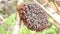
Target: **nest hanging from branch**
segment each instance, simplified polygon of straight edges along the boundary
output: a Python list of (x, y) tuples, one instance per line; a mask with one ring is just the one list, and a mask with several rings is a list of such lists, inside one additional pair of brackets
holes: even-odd
[(28, 28), (31, 30), (37, 31), (41, 31), (47, 28), (48, 26), (48, 22), (47, 18), (48, 20), (46, 13), (41, 7), (41, 5), (40, 7), (37, 3), (29, 1), (31, 2), (25, 4), (21, 4), (20, 6), (18, 10), (17, 8), (21, 21), (22, 19), (24, 23), (27, 27)]

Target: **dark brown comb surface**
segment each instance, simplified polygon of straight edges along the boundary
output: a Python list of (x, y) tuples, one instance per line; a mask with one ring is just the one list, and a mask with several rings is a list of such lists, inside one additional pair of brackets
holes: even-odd
[(20, 13), (19, 11), (20, 17), (24, 22), (24, 23), (27, 27), (28, 28), (32, 30), (39, 31), (41, 31), (45, 29), (46, 28), (47, 28), (48, 21), (47, 18), (45, 11), (36, 3), (34, 2), (28, 2), (30, 3), (26, 3), (26, 4), (21, 6), (20, 9)]

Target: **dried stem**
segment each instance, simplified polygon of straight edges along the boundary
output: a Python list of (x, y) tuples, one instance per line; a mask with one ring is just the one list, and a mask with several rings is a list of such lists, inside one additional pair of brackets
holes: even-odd
[(3, 22), (5, 19), (0, 15), (0, 20), (1, 18)]
[(14, 26), (12, 34), (18, 34), (19, 30), (20, 25), (19, 27), (20, 20), (18, 12), (16, 16), (16, 21)]
[[(19, 32), (21, 21), (19, 15), (19, 13), (17, 11), (16, 20), (13, 30), (12, 34), (18, 34)], [(23, 0), (19, 0), (17, 4), (19, 7), (22, 2), (23, 4)]]
[(18, 0), (17, 6), (18, 5), (22, 3), (24, 3), (24, 1), (22, 0)]
[(56, 3), (56, 1), (53, 1), (54, 4), (56, 8), (57, 12), (59, 12), (60, 14), (60, 12)]

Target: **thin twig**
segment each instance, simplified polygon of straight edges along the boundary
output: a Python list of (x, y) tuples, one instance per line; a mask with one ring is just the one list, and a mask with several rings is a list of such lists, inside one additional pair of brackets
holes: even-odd
[(12, 34), (18, 34), (19, 30), (19, 25), (20, 21), (18, 13), (17, 13), (16, 17), (16, 21), (14, 26)]
[(55, 5), (57, 12), (59, 12), (60, 14), (60, 12), (56, 3), (56, 1), (53, 1), (54, 6)]
[(5, 19), (0, 15), (0, 20), (1, 18), (3, 22)]

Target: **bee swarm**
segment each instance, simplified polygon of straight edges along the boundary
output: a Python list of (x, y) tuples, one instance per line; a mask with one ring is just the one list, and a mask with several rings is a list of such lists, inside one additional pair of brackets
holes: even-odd
[(28, 28), (31, 30), (37, 31), (41, 31), (48, 27), (48, 25), (47, 27), (48, 22), (47, 18), (46, 13), (37, 3), (33, 2), (28, 2), (30, 3), (23, 4), (20, 6), (18, 12), (19, 10), (18, 14), (19, 13), (21, 20), (23, 20), (24, 23), (27, 27)]

